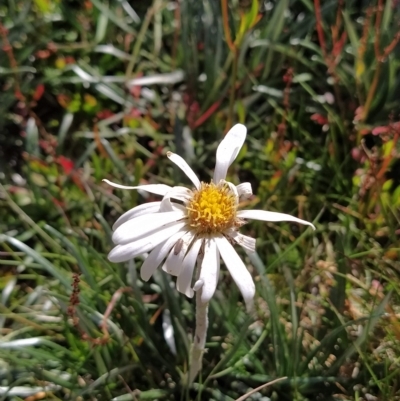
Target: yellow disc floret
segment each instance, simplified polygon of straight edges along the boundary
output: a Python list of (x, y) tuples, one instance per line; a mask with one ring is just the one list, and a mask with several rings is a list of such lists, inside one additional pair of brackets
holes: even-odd
[(186, 206), (188, 214), (188, 218), (190, 226), (200, 233), (210, 233), (223, 232), (225, 229), (236, 226), (236, 215), (237, 207), (236, 196), (229, 186), (222, 182), (217, 185), (213, 183), (201, 183), (200, 189), (194, 191), (193, 197), (187, 202)]

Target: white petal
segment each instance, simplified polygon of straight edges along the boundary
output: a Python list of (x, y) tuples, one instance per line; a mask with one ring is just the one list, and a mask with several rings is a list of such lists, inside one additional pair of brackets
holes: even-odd
[(162, 268), (166, 272), (174, 276), (178, 276), (180, 272), (182, 267), (182, 263), (188, 249), (194, 238), (194, 234), (191, 232), (187, 232), (181, 239), (183, 244), (180, 246), (179, 253), (175, 247), (171, 250)]
[(109, 253), (108, 258), (111, 262), (117, 263), (126, 261), (144, 253), (151, 251), (154, 248), (160, 243), (164, 241), (173, 235), (185, 226), (185, 223), (178, 223), (164, 228), (157, 231), (146, 237), (128, 244), (122, 245), (118, 245)]
[(171, 249), (176, 243), (186, 232), (185, 226), (176, 233), (162, 242), (153, 249), (149, 255), (145, 260), (141, 268), (141, 279), (147, 282), (157, 269), (163, 260), (167, 255)]
[(181, 204), (179, 204), (175, 202), (171, 202), (173, 210), (176, 211), (181, 211), (185, 213), (186, 215), (187, 211), (187, 210), (185, 206)]
[(185, 257), (182, 264), (182, 269), (177, 279), (177, 290), (182, 293), (189, 297), (193, 297), (194, 292), (191, 287), (191, 283), (195, 266), (202, 242), (202, 238), (194, 240), (192, 245)]
[(172, 188), (163, 196), (166, 197), (176, 199), (183, 201), (185, 201), (191, 198), (192, 194), (193, 194), (191, 190), (185, 187), (180, 186), (176, 186)]
[(241, 124), (237, 124), (231, 128), (219, 145), (217, 149), (216, 158), (216, 165), (214, 173), (214, 183), (218, 184), (221, 179), (225, 179), (227, 174), (228, 169), (237, 156), (245, 140), (247, 130), (245, 126)]
[(175, 212), (157, 213), (143, 215), (127, 221), (119, 227), (117, 229), (112, 236), (112, 241), (116, 244), (122, 245), (139, 239), (145, 237), (153, 232), (163, 228), (165, 226), (176, 222), (184, 217), (184, 213), (180, 211), (173, 211)]
[(213, 238), (206, 240), (204, 252), (204, 257), (201, 268), (199, 279), (203, 281), (201, 293), (201, 301), (205, 303), (209, 302), (215, 292), (217, 285), (219, 276), (220, 256), (217, 247), (216, 243)]
[(241, 259), (233, 247), (225, 237), (221, 236), (214, 236), (217, 246), (222, 258), (232, 277), (241, 292), (245, 302), (247, 310), (251, 311), (253, 307), (253, 300), (255, 293), (255, 286), (252, 277)]
[(172, 204), (170, 198), (163, 198), (163, 199), (160, 203), (159, 212), (161, 213), (174, 211), (173, 205)]
[(164, 338), (171, 352), (176, 356), (177, 352), (174, 334), (174, 329), (171, 320), (170, 312), (169, 309), (165, 309), (162, 316), (162, 321), (163, 319), (162, 325), (164, 336)]
[(127, 221), (136, 217), (138, 217), (145, 214), (154, 213), (158, 211), (160, 207), (161, 203), (162, 202), (150, 202), (135, 207), (126, 212), (120, 216), (114, 224), (112, 228), (114, 231), (120, 226)]
[(204, 281), (202, 280), (197, 280), (194, 285), (193, 287), (193, 291), (197, 291), (201, 289), (204, 284)]
[(192, 182), (198, 190), (200, 187), (200, 181), (189, 165), (187, 163), (182, 157), (172, 152), (167, 152), (167, 157), (179, 167), (187, 176)]
[(245, 249), (251, 252), (255, 252), (256, 240), (257, 239), (242, 234), (238, 232), (233, 230), (228, 230), (230, 231), (226, 231), (226, 235), (227, 235), (233, 239), (234, 241)]
[(162, 202), (161, 200), (160, 205), (159, 212), (164, 213), (164, 212), (175, 211), (180, 211), (186, 213), (187, 211), (186, 207), (183, 205), (179, 203), (170, 200), (173, 199), (167, 196), (164, 196)]
[(311, 223), (307, 221), (303, 220), (287, 214), (280, 213), (261, 210), (242, 210), (237, 213), (238, 218), (251, 219), (260, 220), (274, 222), (287, 221), (294, 222), (302, 224), (311, 226), (315, 231), (315, 226)]
[(114, 183), (106, 179), (102, 180), (111, 186), (121, 189), (138, 189), (142, 190), (159, 195), (164, 196), (172, 187), (169, 186), (164, 184), (150, 184), (135, 186), (126, 186)]
[(251, 184), (249, 182), (245, 182), (240, 184), (236, 187), (240, 198), (246, 198), (250, 197), (253, 193)]
[(235, 196), (235, 198), (236, 206), (239, 202), (239, 195), (236, 187), (233, 183), (223, 180), (222, 181), (223, 183), (229, 186), (229, 187)]

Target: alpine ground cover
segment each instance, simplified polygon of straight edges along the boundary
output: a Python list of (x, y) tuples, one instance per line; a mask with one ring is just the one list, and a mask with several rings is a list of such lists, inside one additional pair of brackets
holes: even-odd
[[(146, 2), (121, 0), (30, 2), (9, 0), (0, 4), (0, 261), (1, 267), (0, 338), (0, 395), (1, 399), (234, 400), (275, 379), (284, 379), (247, 395), (251, 400), (399, 400), (400, 202), (399, 120), (400, 8), (396, 0), (355, 1), (281, 0), (276, 2), (191, 0)], [(247, 314), (240, 292), (224, 266), (209, 308), (209, 326), (202, 370), (192, 387), (185, 386), (195, 319), (194, 302), (174, 289), (174, 279), (159, 268), (147, 283), (139, 277), (144, 258), (114, 265), (106, 257), (113, 247), (111, 226), (124, 212), (136, 206), (161, 199), (156, 195), (110, 188), (102, 178), (127, 185), (161, 184), (190, 186), (190, 180), (165, 157), (169, 150), (184, 157), (201, 181), (209, 182), (215, 165), (216, 150), (225, 133), (237, 122), (247, 126), (247, 139), (228, 172), (227, 180), (237, 185), (249, 181), (255, 195), (244, 200), (243, 208), (286, 213), (314, 223), (316, 231), (291, 223), (250, 222), (240, 228), (241, 233), (257, 240), (255, 253), (238, 251), (255, 283), (254, 314)]]

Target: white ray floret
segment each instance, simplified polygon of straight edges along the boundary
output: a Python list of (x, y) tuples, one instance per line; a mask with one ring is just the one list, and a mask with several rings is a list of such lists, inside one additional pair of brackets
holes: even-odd
[(168, 153), (167, 151), (167, 157), (179, 167), (187, 176), (192, 182), (195, 185), (196, 189), (200, 189), (200, 181), (194, 172), (184, 159), (180, 156), (174, 153), (169, 151)]
[(213, 296), (215, 292), (217, 286), (219, 274), (220, 266), (220, 257), (216, 242), (213, 238), (210, 238), (205, 241), (204, 248), (204, 257), (203, 259), (199, 277), (199, 281), (201, 284), (201, 301), (204, 303), (208, 303)]
[(202, 242), (201, 238), (193, 241), (193, 243), (186, 255), (182, 263), (182, 268), (177, 280), (177, 289), (184, 294), (189, 297), (193, 297), (193, 290), (191, 285), (195, 266)]
[(239, 256), (233, 247), (225, 237), (221, 236), (216, 236), (215, 241), (222, 258), (233, 279), (241, 292), (245, 302), (247, 310), (251, 312), (253, 305), (253, 300), (255, 293), (255, 286), (252, 278), (248, 270)]
[(295, 217), (287, 214), (272, 212), (261, 210), (242, 210), (237, 213), (238, 217), (246, 219), (250, 219), (266, 221), (271, 222), (279, 222), (286, 221), (299, 223), (305, 225), (310, 225), (315, 231), (315, 228), (313, 224), (304, 220)]
[(142, 238), (136, 241), (131, 242), (126, 244), (119, 244), (109, 253), (108, 258), (111, 262), (118, 263), (127, 261), (135, 257), (151, 251), (153, 249), (160, 243), (164, 241), (168, 238), (173, 235), (185, 226), (185, 223), (178, 223), (171, 226), (168, 226), (158, 231), (153, 233), (147, 237)]
[(152, 213), (156, 213), (160, 208), (161, 202), (150, 202), (135, 207), (126, 212), (117, 219), (117, 220), (112, 227), (114, 231), (120, 226), (127, 221), (139, 216)]
[(141, 268), (141, 277), (144, 281), (148, 281), (167, 256), (171, 250), (176, 244), (179, 239), (181, 239), (185, 232), (185, 226), (177, 232), (156, 246), (145, 260)]
[(169, 225), (177, 223), (180, 219), (184, 218), (184, 213), (181, 211), (172, 211), (174, 212), (157, 213), (149, 214), (140, 216), (127, 221), (117, 228), (114, 232), (112, 239), (115, 244), (124, 245), (148, 236), (154, 232), (164, 228)]
[(226, 178), (228, 168), (236, 158), (245, 140), (247, 130), (245, 126), (241, 124), (237, 124), (231, 128), (219, 145), (217, 149), (216, 158), (216, 164), (214, 174), (214, 182), (217, 183), (222, 179)]
[(188, 230), (185, 234), (180, 237), (181, 244), (178, 253), (176, 247), (178, 240), (175, 245), (171, 250), (163, 265), (162, 270), (174, 276), (178, 276), (181, 271), (184, 258), (191, 244), (195, 237), (193, 233)]
[(250, 237), (240, 233), (237, 231), (231, 230), (227, 233), (229, 238), (231, 238), (239, 245), (250, 252), (255, 252), (256, 241), (255, 238)]
[(185, 187), (176, 186), (172, 188), (163, 196), (165, 197), (182, 201), (187, 201), (192, 196), (193, 192), (189, 189)]
[(236, 187), (239, 197), (247, 198), (251, 196), (253, 194), (251, 184), (247, 182), (245, 182), (240, 184)]
[(146, 191), (154, 194), (164, 196), (168, 191), (172, 189), (173, 188), (169, 186), (164, 184), (151, 184), (135, 186), (125, 186), (120, 184), (114, 183), (106, 179), (102, 180), (111, 186), (121, 189), (134, 190), (134, 189)]

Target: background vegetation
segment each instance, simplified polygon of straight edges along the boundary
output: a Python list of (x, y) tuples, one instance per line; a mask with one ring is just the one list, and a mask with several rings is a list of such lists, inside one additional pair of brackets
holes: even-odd
[[(400, 274), (400, 167), (399, 154), (400, 117), (400, 4), (394, 0), (288, 0), (272, 1), (156, 0), (152, 2), (120, 0), (37, 0), (29, 1), (7, 0), (0, 3), (0, 267), (0, 399), (25, 400), (235, 400), (261, 384), (287, 375), (285, 380), (247, 396), (253, 400), (400, 400)], [(110, 264), (105, 257), (111, 248), (110, 226), (122, 212), (149, 199), (133, 191), (112, 190), (101, 182), (102, 177), (126, 184), (188, 182), (166, 159), (165, 152), (170, 148), (186, 158), (203, 180), (208, 180), (214, 165), (216, 146), (229, 127), (239, 121), (248, 126), (248, 141), (230, 172), (232, 182), (251, 181), (255, 195), (248, 206), (286, 212), (315, 222), (317, 232), (286, 224), (250, 223), (242, 231), (257, 237), (257, 255), (243, 256), (257, 284), (257, 318), (246, 316), (238, 291), (224, 269), (211, 307), (210, 324), (203, 373), (191, 390), (183, 386), (194, 319), (194, 304), (173, 289), (171, 278), (160, 272), (147, 284), (136, 276), (140, 258), (125, 265)]]

